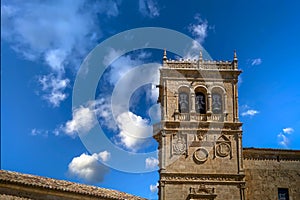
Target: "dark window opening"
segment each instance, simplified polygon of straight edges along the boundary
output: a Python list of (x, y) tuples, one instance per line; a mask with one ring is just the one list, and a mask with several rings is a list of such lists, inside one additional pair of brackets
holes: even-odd
[(214, 114), (222, 114), (222, 97), (221, 95), (217, 93), (213, 93), (212, 96), (212, 110)]
[(203, 93), (199, 92), (197, 94), (196, 92), (195, 104), (195, 108), (197, 113), (204, 114), (206, 113), (206, 102), (205, 95)]
[(179, 95), (179, 112), (182, 113), (189, 113), (189, 97), (188, 93), (184, 92), (180, 92)]
[(289, 197), (288, 188), (278, 188), (278, 200), (289, 200)]

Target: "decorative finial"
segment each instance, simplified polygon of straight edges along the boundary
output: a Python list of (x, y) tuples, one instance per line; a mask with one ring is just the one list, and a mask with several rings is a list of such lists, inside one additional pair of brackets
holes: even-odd
[(237, 60), (237, 57), (236, 50), (234, 50), (234, 60)]
[(164, 49), (163, 60), (164, 61), (168, 60), (167, 59), (167, 56), (166, 49)]
[(234, 58), (232, 63), (233, 65), (233, 69), (237, 70), (238, 68), (238, 61), (236, 53), (236, 50), (234, 50)]

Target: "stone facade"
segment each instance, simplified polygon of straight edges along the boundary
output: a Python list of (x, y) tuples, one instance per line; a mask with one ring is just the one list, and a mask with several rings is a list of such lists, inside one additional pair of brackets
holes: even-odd
[[(163, 60), (163, 65), (160, 71), (159, 98), (158, 100), (161, 104), (162, 121), (154, 126), (154, 137), (159, 143), (160, 176), (159, 185), (159, 199), (201, 199), (230, 200), (261, 199), (270, 195), (270, 199), (276, 199), (277, 194), (274, 188), (270, 193), (254, 198), (265, 183), (266, 179), (259, 185), (254, 182), (259, 179), (258, 172), (253, 172), (259, 168), (271, 174), (275, 170), (277, 174), (281, 172), (278, 167), (273, 169), (264, 161), (244, 160), (243, 156), (241, 123), (238, 117), (238, 77), (241, 72), (238, 68), (238, 61), (235, 52), (233, 61), (213, 61), (203, 60), (201, 52), (198, 60), (168, 60), (165, 50)], [(292, 169), (285, 172), (299, 179), (299, 165), (300, 155), (297, 151), (296, 156), (298, 160), (293, 164), (281, 162), (279, 166)], [(278, 183), (278, 187), (292, 187), (292, 191), (299, 191), (299, 187), (296, 183), (282, 184), (287, 178)], [(261, 190), (259, 194), (264, 194)]]
[(263, 198), (265, 200), (271, 200), (278, 199), (278, 188), (284, 188), (288, 189), (289, 196), (289, 200), (296, 200), (300, 199), (300, 151), (285, 150), (271, 149), (263, 149), (245, 148), (243, 150), (246, 187), (246, 195), (247, 199), (252, 200), (259, 200)]

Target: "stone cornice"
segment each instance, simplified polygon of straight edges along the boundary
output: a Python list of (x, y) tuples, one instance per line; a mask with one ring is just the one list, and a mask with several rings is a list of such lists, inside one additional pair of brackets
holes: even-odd
[[(242, 123), (238, 122), (218, 122), (198, 121), (163, 121), (162, 123), (161, 121), (160, 127), (166, 129), (164, 130), (171, 129), (179, 129), (177, 128), (184, 129), (199, 129), (199, 127), (202, 127), (201, 129), (208, 131), (209, 130), (223, 130), (221, 131), (232, 130), (242, 132), (239, 128), (242, 126)], [(155, 125), (158, 127), (159, 125), (160, 124)]]
[(201, 183), (220, 184), (239, 184), (244, 183), (244, 175), (240, 174), (193, 174), (173, 173), (160, 173), (161, 179), (161, 181), (167, 182), (180, 183), (182, 184), (187, 183)]
[(243, 158), (247, 160), (268, 160), (287, 161), (300, 161), (300, 150), (291, 150), (277, 149), (257, 148), (243, 148)]

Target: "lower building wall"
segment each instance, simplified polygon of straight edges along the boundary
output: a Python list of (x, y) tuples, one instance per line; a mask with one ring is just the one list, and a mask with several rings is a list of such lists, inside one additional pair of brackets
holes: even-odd
[[(262, 200), (260, 199), (269, 200), (280, 200), (278, 193), (278, 188), (284, 188), (288, 190), (289, 196), (288, 200), (300, 200), (300, 161), (287, 161), (281, 160), (279, 161), (275, 160), (245, 159), (244, 161), (245, 175), (246, 189), (245, 191), (247, 200)], [(286, 200), (288, 198), (282, 198), (282, 200)]]
[[(202, 192), (197, 189), (202, 187), (201, 186), (200, 184), (165, 184), (164, 191), (165, 199), (163, 196), (159, 199), (174, 200), (187, 200), (191, 199), (220, 200), (240, 200), (241, 198), (240, 189), (238, 185), (227, 185), (209, 184), (205, 184), (206, 188), (210, 189), (214, 188), (214, 193), (211, 195), (205, 192)], [(195, 188), (195, 193), (191, 192), (191, 188)], [(190, 194), (193, 195), (194, 193), (194, 196), (189, 196)]]

